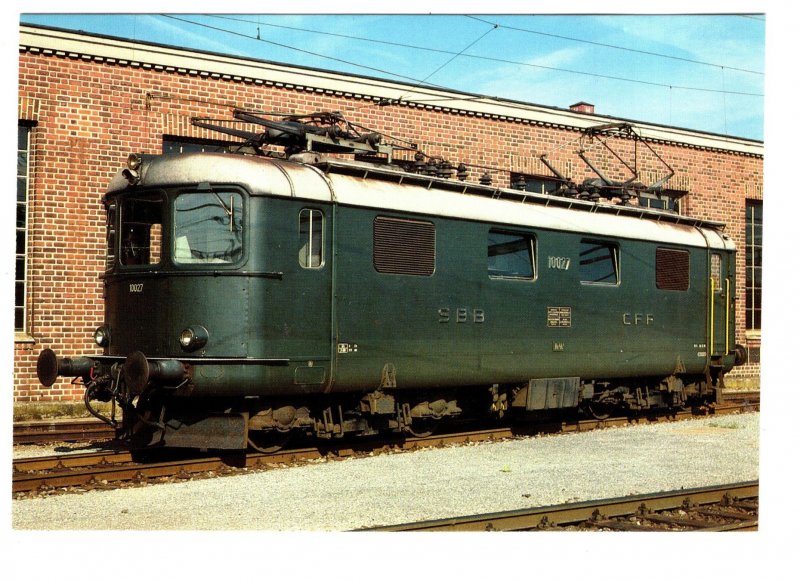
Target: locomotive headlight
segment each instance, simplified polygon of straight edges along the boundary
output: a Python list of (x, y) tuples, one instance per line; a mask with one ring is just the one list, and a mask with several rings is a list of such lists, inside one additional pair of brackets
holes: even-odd
[(99, 346), (103, 347), (107, 346), (110, 342), (110, 332), (109, 328), (105, 325), (99, 327), (95, 330), (93, 335), (95, 343)]
[(141, 168), (143, 161), (142, 155), (135, 153), (130, 153), (127, 159), (127, 168), (123, 169), (122, 172), (123, 177), (127, 180), (130, 185), (136, 185), (141, 179)]
[(123, 169), (122, 172), (123, 177), (127, 180), (130, 185), (136, 185), (140, 181), (141, 177), (138, 171), (127, 169)]
[(179, 340), (181, 347), (184, 351), (194, 351), (206, 345), (209, 337), (208, 331), (205, 327), (198, 325), (194, 325), (185, 329), (180, 333)]
[(127, 167), (132, 171), (138, 170), (142, 163), (142, 158), (140, 154), (134, 153), (130, 153), (127, 159)]

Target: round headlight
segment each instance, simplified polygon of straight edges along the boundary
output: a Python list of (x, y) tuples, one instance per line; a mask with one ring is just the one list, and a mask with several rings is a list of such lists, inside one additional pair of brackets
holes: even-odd
[(139, 181), (141, 177), (138, 171), (129, 169), (122, 169), (122, 176), (127, 180), (130, 185), (136, 185)]
[(182, 349), (186, 351), (193, 351), (202, 347), (207, 343), (208, 337), (208, 331), (203, 326), (195, 325), (182, 330), (179, 336), (179, 342)]
[(99, 346), (104, 347), (108, 345), (110, 341), (110, 334), (109, 330), (107, 326), (104, 325), (97, 328), (94, 333), (93, 337), (95, 342)]
[(130, 170), (134, 171), (138, 169), (141, 165), (142, 159), (140, 155), (136, 153), (130, 153), (127, 159), (127, 165)]
[(189, 348), (193, 341), (195, 336), (194, 332), (191, 328), (187, 328), (181, 332), (179, 340), (182, 347), (185, 348)]

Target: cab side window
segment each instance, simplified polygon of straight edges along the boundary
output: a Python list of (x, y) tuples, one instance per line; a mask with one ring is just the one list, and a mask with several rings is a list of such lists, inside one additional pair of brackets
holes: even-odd
[(322, 268), (324, 265), (323, 246), (324, 227), (323, 214), (320, 210), (306, 208), (301, 210), (299, 215), (298, 236), (298, 257), (300, 266), (304, 268), (313, 269)]
[(488, 236), (488, 273), (491, 278), (507, 278), (521, 280), (532, 280), (536, 279), (535, 244), (535, 239), (528, 235), (491, 229)]
[(619, 269), (619, 251), (616, 245), (604, 242), (583, 239), (580, 244), (580, 255), (579, 272), (581, 282), (589, 284), (618, 285), (620, 280)]

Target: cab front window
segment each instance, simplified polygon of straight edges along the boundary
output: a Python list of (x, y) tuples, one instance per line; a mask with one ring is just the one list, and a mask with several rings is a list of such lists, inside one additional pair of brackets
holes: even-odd
[(153, 195), (128, 197), (119, 202), (120, 217), (119, 248), (119, 261), (124, 266), (156, 265), (161, 262), (162, 227), (163, 219), (163, 200), (161, 196)]
[(177, 264), (232, 264), (239, 261), (243, 255), (242, 238), (243, 201), (240, 192), (228, 190), (207, 191), (182, 193), (175, 198), (174, 208), (173, 261)]

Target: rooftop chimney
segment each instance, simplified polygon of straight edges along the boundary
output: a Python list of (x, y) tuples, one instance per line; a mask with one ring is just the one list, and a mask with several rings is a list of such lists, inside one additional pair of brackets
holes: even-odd
[(594, 112), (594, 106), (593, 104), (581, 101), (570, 106), (570, 110), (577, 112), (593, 114)]

